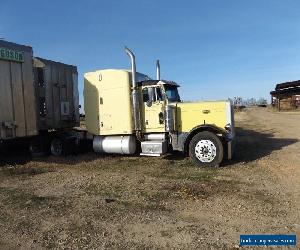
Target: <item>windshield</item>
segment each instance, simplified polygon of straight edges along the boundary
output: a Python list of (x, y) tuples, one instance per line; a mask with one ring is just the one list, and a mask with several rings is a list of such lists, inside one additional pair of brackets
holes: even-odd
[(180, 98), (178, 91), (177, 86), (172, 86), (164, 85), (165, 91), (168, 101), (173, 102), (179, 102), (181, 101)]

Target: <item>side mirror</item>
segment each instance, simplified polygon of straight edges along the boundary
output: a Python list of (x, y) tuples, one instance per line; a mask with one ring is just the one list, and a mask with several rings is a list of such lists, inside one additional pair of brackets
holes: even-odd
[(147, 106), (150, 107), (152, 106), (152, 101), (148, 100), (146, 103)]

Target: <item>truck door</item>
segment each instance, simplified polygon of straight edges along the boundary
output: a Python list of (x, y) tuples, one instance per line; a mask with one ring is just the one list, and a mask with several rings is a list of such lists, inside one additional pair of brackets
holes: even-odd
[(164, 117), (164, 100), (161, 89), (159, 86), (152, 87), (154, 86), (148, 87), (148, 86), (143, 88), (143, 111), (144, 128), (145, 132), (165, 132)]

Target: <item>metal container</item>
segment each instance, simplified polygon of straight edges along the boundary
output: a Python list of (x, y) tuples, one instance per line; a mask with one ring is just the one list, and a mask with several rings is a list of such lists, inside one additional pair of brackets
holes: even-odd
[(176, 110), (176, 106), (168, 105), (165, 108), (165, 126), (166, 132), (171, 132), (175, 131), (176, 126), (175, 122), (176, 120), (175, 116)]
[(33, 136), (38, 134), (35, 92), (33, 82), (33, 66), (32, 62), (33, 58), (33, 52), (31, 47), (16, 44), (0, 40), (0, 140), (13, 139), (23, 137)]
[(136, 140), (134, 136), (94, 136), (93, 144), (93, 148), (95, 152), (100, 153), (106, 153), (125, 154), (134, 154), (136, 151)]
[(40, 130), (58, 129), (76, 127), (74, 126), (79, 126), (79, 104), (78, 81), (77, 67), (36, 57), (34, 59), (34, 83), (36, 92), (38, 119), (38, 125)]

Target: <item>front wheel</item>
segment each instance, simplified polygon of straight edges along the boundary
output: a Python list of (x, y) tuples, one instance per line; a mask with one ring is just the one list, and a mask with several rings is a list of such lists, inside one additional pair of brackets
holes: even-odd
[(198, 166), (202, 167), (218, 167), (221, 162), (222, 162), (223, 158), (223, 145), (221, 141), (214, 133), (206, 131), (202, 132), (200, 132), (193, 137), (190, 143), (189, 148), (189, 154), (191, 158)]

